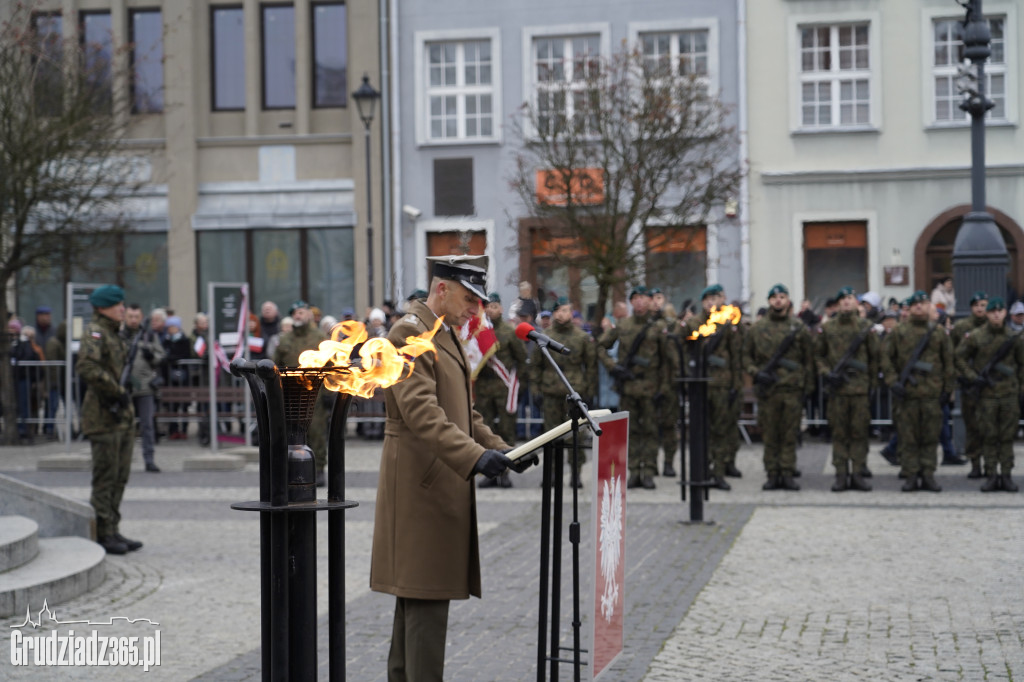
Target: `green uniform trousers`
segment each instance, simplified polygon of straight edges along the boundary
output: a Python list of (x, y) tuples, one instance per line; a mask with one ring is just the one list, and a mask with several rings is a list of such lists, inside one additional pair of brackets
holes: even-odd
[(803, 406), (801, 395), (795, 391), (774, 390), (769, 396), (758, 398), (758, 425), (761, 431), (764, 444), (763, 458), (765, 470), (770, 476), (785, 474), (792, 475), (796, 468), (796, 444)]
[(134, 429), (128, 428), (100, 434), (89, 435), (92, 458), (92, 489), (90, 502), (95, 510), (97, 537), (102, 538), (119, 532), (120, 506), (130, 473), (131, 460), (135, 436)]
[(827, 415), (832, 434), (832, 460), (837, 472), (849, 472), (848, 462), (853, 464), (852, 472), (859, 472), (866, 463), (869, 446), (870, 418), (870, 397), (866, 395), (830, 395), (827, 405)]
[(659, 442), (664, 455), (664, 463), (669, 464), (674, 463), (679, 447), (679, 414), (678, 395), (673, 392), (658, 404), (658, 420)]
[(981, 431), (978, 412), (979, 406), (979, 397), (960, 392), (962, 418), (965, 429), (965, 456), (973, 462), (978, 461), (981, 456), (982, 445), (984, 436)]
[(445, 656), (446, 637), (450, 601), (446, 600), (427, 600), (397, 597), (393, 627), (392, 640), (388, 658), (388, 682), (442, 682)]
[(329, 411), (327, 405), (327, 389), (322, 389), (314, 408), (312, 418), (307, 434), (307, 442), (313, 453), (316, 471), (323, 471), (327, 463), (327, 431), (329, 416)]
[(658, 432), (657, 417), (653, 396), (636, 396), (620, 395), (620, 410), (629, 412), (629, 442), (628, 465), (630, 475), (657, 475)]
[[(542, 410), (544, 422), (544, 430), (547, 431), (568, 420), (567, 408), (568, 404), (564, 396), (544, 395), (542, 401)], [(565, 461), (571, 465), (572, 451), (571, 435), (566, 435)], [(586, 452), (581, 443), (577, 470), (587, 461)], [(586, 432), (581, 428), (581, 440)]]
[(981, 398), (976, 409), (978, 431), (982, 434), (981, 454), (984, 458), (984, 467), (986, 475), (993, 475), (998, 473), (1009, 474), (1014, 464), (1013, 441), (1017, 428), (1019, 416), (1019, 405), (1015, 395), (998, 398)]
[(941, 430), (942, 412), (938, 397), (906, 398), (900, 401), (899, 418), (896, 422), (898, 437), (902, 450), (901, 455), (902, 471), (908, 478), (920, 474), (934, 473), (937, 465), (937, 448)]
[(729, 402), (729, 390), (722, 388), (709, 388), (707, 392), (708, 401), (709, 437), (708, 449), (710, 470), (711, 474), (719, 478), (724, 478), (726, 464), (734, 460), (736, 449), (738, 449), (738, 434), (736, 405), (741, 400), (737, 397), (735, 403)]
[(505, 407), (508, 396), (508, 391), (504, 384), (499, 384), (500, 390), (481, 390), (478, 383), (474, 404), (475, 409), (481, 414), (486, 424), (508, 444), (514, 445), (516, 441), (516, 431), (517, 413), (508, 413)]

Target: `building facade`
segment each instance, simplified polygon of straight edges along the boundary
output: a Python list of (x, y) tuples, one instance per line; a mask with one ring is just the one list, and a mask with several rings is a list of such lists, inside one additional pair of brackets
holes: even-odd
[[(748, 33), (751, 279), (752, 299), (759, 306), (774, 282), (788, 283), (795, 299), (807, 298), (819, 306), (843, 285), (901, 300), (916, 289), (930, 290), (939, 279), (952, 273), (952, 248), (963, 216), (970, 208), (970, 118), (959, 109), (958, 66), (961, 61), (963, 8), (952, 0), (916, 0), (912, 2), (817, 0), (762, 0), (748, 3)], [(1018, 260), (1024, 249), (1024, 135), (1019, 128), (1023, 82), (1020, 47), (1024, 36), (1022, 6), (1014, 0), (984, 0), (984, 11), (992, 32), (992, 55), (986, 67), (988, 95), (995, 104), (987, 119), (987, 203), (1006, 241), (1011, 262), (1006, 295), (1017, 297), (1024, 293), (1024, 274)]]
[[(511, 133), (513, 118), (525, 102), (536, 102), (552, 79), (572, 81), (576, 62), (635, 47), (651, 58), (689, 60), (727, 104), (735, 108), (740, 98), (738, 3), (708, 0), (566, 3), (552, 5), (538, 0), (515, 2), (448, 0), (403, 0), (396, 4), (392, 53), (399, 75), (394, 89), (395, 211), (402, 210), (394, 241), (396, 270), (406, 291), (427, 285), (426, 256), (453, 253), (489, 255), (490, 281), (506, 302), (515, 299), (519, 280), (531, 281), (549, 306), (557, 295), (568, 295), (585, 313), (597, 299), (596, 285), (578, 267), (558, 264), (551, 251), (564, 245), (549, 240), (522, 218), (526, 213), (510, 182), (518, 142)], [(739, 296), (746, 278), (742, 267), (743, 231), (742, 218), (726, 218), (722, 212), (694, 239), (662, 245), (649, 256), (667, 263), (677, 274), (649, 284), (661, 286), (676, 306), (696, 296), (708, 281), (721, 281), (732, 296)], [(570, 100), (554, 106), (572, 107)]]
[[(125, 287), (128, 299), (149, 307), (168, 305), (188, 321), (196, 311), (205, 310), (208, 281), (250, 282), (255, 310), (262, 300), (273, 300), (285, 309), (295, 298), (305, 298), (336, 316), (345, 307), (363, 307), (368, 301), (366, 142), (370, 140), (372, 184), (383, 188), (381, 135), (387, 110), (378, 106), (369, 138), (351, 96), (365, 73), (380, 88), (380, 5), (370, 0), (301, 0), (267, 3), (250, 0), (230, 3), (205, 0), (63, 0), (41, 2), (33, 19), (35, 32), (55, 32), (70, 41), (96, 46), (110, 55), (114, 97), (132, 98), (126, 153), (137, 156), (146, 184), (131, 200), (132, 231), (101, 267), (87, 272), (52, 263), (19, 275), (15, 308), (24, 316), (41, 304), (62, 313), (65, 281), (117, 281)], [(383, 230), (373, 231), (377, 299), (385, 292)], [(374, 191), (374, 215), (389, 221), (389, 196)]]

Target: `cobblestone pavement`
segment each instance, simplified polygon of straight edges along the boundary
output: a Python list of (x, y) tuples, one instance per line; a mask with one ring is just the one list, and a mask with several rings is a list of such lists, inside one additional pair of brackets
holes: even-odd
[[(1024, 548), (1024, 495), (980, 494), (963, 467), (940, 467), (941, 494), (901, 494), (894, 469), (874, 452), (868, 461), (875, 472), (875, 492), (832, 494), (828, 446), (810, 442), (800, 450), (802, 492), (761, 492), (760, 447), (744, 447), (737, 462), (745, 474), (728, 493), (713, 491), (704, 516), (714, 524), (688, 524), (689, 506), (680, 502), (677, 480), (659, 478), (656, 491), (630, 491), (627, 512), (626, 644), (607, 678), (617, 680), (1024, 679), (1024, 580), (1020, 566)], [(259, 680), (259, 549), (257, 516), (229, 509), (229, 503), (258, 498), (256, 465), (241, 472), (183, 472), (182, 459), (198, 450), (193, 444), (159, 444), (156, 456), (165, 473), (144, 474), (138, 454), (123, 506), (122, 532), (147, 542), (141, 552), (107, 559), (107, 581), (97, 590), (54, 608), (60, 619), (148, 618), (160, 624), (163, 660), (145, 676), (154, 680)], [(516, 479), (516, 488), (478, 491), (484, 598), (452, 603), (446, 674), (450, 680), (536, 680), (540, 494), (537, 468)], [(379, 443), (352, 439), (347, 452), (346, 496), (361, 505), (346, 513), (346, 654), (349, 680), (382, 680), (390, 634), (393, 598), (368, 592), (368, 570)], [(0, 448), (0, 472), (81, 499), (88, 499), (88, 473), (36, 472), (36, 457), (64, 446)], [(327, 678), (326, 607), (326, 522), (318, 522), (320, 679)], [(10, 626), (0, 631), (0, 680), (38, 679), (39, 670), (10, 667)], [(67, 680), (124, 680), (138, 678), (139, 670), (71, 668), (60, 671)], [(564, 580), (561, 608), (562, 646), (571, 645), (569, 582)], [(120, 623), (104, 630), (108, 635), (141, 634)], [(570, 564), (567, 542), (562, 563), (565, 578)], [(571, 667), (562, 665), (559, 676), (571, 680)], [(581, 509), (585, 537), (589, 507)]]

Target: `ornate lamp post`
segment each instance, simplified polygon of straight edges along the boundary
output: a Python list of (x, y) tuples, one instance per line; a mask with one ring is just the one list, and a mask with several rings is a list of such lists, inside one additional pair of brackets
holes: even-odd
[(361, 86), (351, 94), (356, 103), (359, 115), (364, 125), (366, 157), (366, 185), (367, 205), (366, 209), (367, 223), (366, 229), (367, 235), (367, 266), (369, 286), (368, 293), (368, 303), (371, 307), (375, 305), (373, 255), (372, 199), (371, 157), (370, 132), (375, 112), (376, 105), (382, 94), (370, 85), (368, 75), (363, 74)]
[[(974, 83), (962, 89), (966, 97), (959, 107), (971, 115), (972, 176), (972, 209), (965, 216), (955, 241), (952, 259), (956, 287), (964, 292), (983, 290), (994, 296), (1005, 294), (1008, 256), (1004, 240), (991, 214), (986, 211), (985, 182), (985, 139), (984, 116), (994, 105), (985, 95), (987, 86), (983, 64), (990, 55), (990, 28), (982, 12), (982, 0), (957, 0), (966, 10), (963, 35), (964, 57), (974, 64), (974, 74), (968, 77)], [(969, 315), (969, 294), (957, 298), (957, 317)]]

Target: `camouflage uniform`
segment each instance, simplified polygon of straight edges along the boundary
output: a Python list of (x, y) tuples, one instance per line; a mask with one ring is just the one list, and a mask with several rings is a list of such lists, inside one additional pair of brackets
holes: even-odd
[[(664, 454), (663, 471), (665, 476), (674, 476), (675, 472), (673, 463), (679, 450), (679, 431), (680, 409), (679, 393), (683, 387), (674, 380), (681, 377), (680, 370), (683, 365), (685, 352), (682, 329), (675, 317), (661, 317), (666, 335), (666, 350), (672, 361), (672, 380), (671, 389), (658, 405), (658, 423), (659, 443)], [(662, 316), (660, 311), (655, 315)]]
[[(485, 423), (507, 443), (515, 443), (516, 413), (507, 413), (506, 406), (509, 394), (508, 387), (491, 366), (485, 363), (478, 373), (474, 385), (474, 407), (484, 417)], [(519, 377), (526, 371), (527, 360), (525, 346), (516, 336), (513, 327), (500, 318), (492, 321), (497, 342), (497, 349), (494, 355), (509, 371), (516, 370)]]
[[(561, 323), (555, 321), (546, 332), (551, 338), (571, 350), (571, 354), (550, 353), (569, 382), (586, 401), (597, 392), (597, 360), (595, 344), (590, 336), (575, 326), (572, 321)], [(568, 420), (566, 396), (568, 391), (554, 370), (538, 349), (530, 357), (530, 382), (541, 395), (545, 432)], [(581, 449), (579, 467), (587, 460)]]
[[(978, 407), (978, 395), (973, 393), (960, 391), (961, 413), (965, 431), (964, 454), (971, 462), (973, 470), (978, 470), (980, 466), (982, 437), (979, 427), (977, 411)], [(972, 313), (955, 323), (950, 333), (952, 347), (955, 353), (961, 343), (969, 334), (987, 324), (987, 318), (983, 315), (979, 317)], [(978, 477), (977, 472), (974, 477)]]
[[(293, 327), (292, 331), (281, 335), (280, 341), (274, 352), (273, 362), (279, 367), (297, 367), (299, 355), (306, 350), (317, 349), (320, 343), (327, 338), (317, 325), (311, 322), (304, 325)], [(308, 444), (313, 452), (317, 472), (323, 471), (327, 462), (327, 428), (328, 412), (325, 393), (321, 391), (315, 406), (307, 438)]]
[(634, 341), (643, 330), (647, 330), (627, 369), (633, 374), (633, 379), (617, 383), (616, 391), (620, 397), (620, 410), (629, 412), (629, 462), (630, 478), (657, 475), (658, 431), (656, 403), (672, 393), (672, 359), (667, 350), (666, 337), (659, 322), (649, 313), (641, 316), (633, 314), (603, 334), (598, 341), (597, 353), (602, 364), (611, 372), (616, 366), (616, 361), (607, 352), (619, 340), (618, 361), (625, 368)]
[(130, 400), (121, 401), (126, 392), (120, 387), (120, 376), (127, 359), (128, 347), (119, 335), (120, 323), (95, 312), (82, 337), (77, 364), (78, 374), (88, 385), (82, 408), (83, 433), (89, 438), (92, 454), (92, 491), (90, 501), (95, 510), (97, 538), (119, 534), (120, 505), (130, 473), (131, 458), (134, 442), (134, 412)]
[(859, 336), (865, 334), (864, 339), (846, 365), (845, 382), (829, 390), (827, 418), (832, 432), (833, 455), (832, 460), (837, 472), (837, 486), (842, 489), (846, 488), (846, 476), (853, 472), (855, 488), (870, 489), (860, 478), (860, 472), (865, 468), (869, 448), (870, 426), (870, 393), (874, 389), (879, 365), (879, 342), (876, 335), (871, 331), (872, 323), (859, 317), (856, 311), (839, 313), (823, 325), (815, 344), (816, 365), (820, 376), (827, 377)]
[(803, 406), (803, 397), (814, 388), (813, 339), (803, 322), (791, 316), (788, 310), (779, 313), (769, 308), (768, 314), (753, 324), (745, 336), (743, 348), (743, 362), (746, 372), (755, 377), (767, 364), (785, 338), (795, 330), (796, 337), (773, 372), (779, 378), (772, 386), (757, 386), (758, 408), (758, 423), (764, 443), (763, 460), (769, 483), (765, 486), (774, 486), (776, 481), (786, 481), (783, 487), (798, 488), (790, 481), (796, 469), (796, 443)]
[[(728, 324), (719, 327), (714, 335), (703, 340), (705, 350), (714, 344), (711, 352), (706, 354), (706, 372), (709, 379), (707, 394), (708, 400), (709, 436), (708, 450), (711, 475), (720, 482), (724, 482), (725, 472), (730, 456), (735, 457), (739, 435), (737, 424), (738, 414), (742, 401), (742, 338), (739, 325)], [(700, 315), (690, 319), (685, 328), (684, 334), (688, 337), (707, 321), (709, 313), (703, 310)]]
[[(935, 487), (933, 476), (937, 463), (936, 450), (940, 435), (942, 415), (940, 398), (949, 394), (953, 387), (954, 368), (952, 345), (949, 338), (940, 328), (933, 332), (929, 341), (919, 358), (920, 366), (910, 375), (916, 382), (909, 380), (903, 388), (907, 394), (901, 399), (894, 395), (899, 404), (896, 424), (901, 450), (902, 470), (907, 479), (906, 490), (916, 490), (916, 477), (920, 474), (927, 487)], [(897, 383), (900, 375), (921, 338), (929, 329), (928, 319), (912, 317), (895, 327), (885, 338), (882, 349), (881, 366), (885, 382), (891, 388)]]
[[(992, 384), (981, 386), (977, 394), (976, 429), (982, 436), (981, 453), (984, 457), (985, 475), (991, 478), (1000, 473), (1005, 477), (1009, 477), (1014, 464), (1013, 443), (1019, 417), (1018, 396), (1024, 384), (1024, 342), (1018, 337), (1002, 360), (993, 367), (988, 376)], [(977, 372), (986, 366), (1007, 339), (1010, 333), (1005, 324), (998, 326), (987, 324), (977, 328), (960, 343), (955, 352), (955, 362), (959, 375), (969, 382), (974, 382), (978, 377)]]

